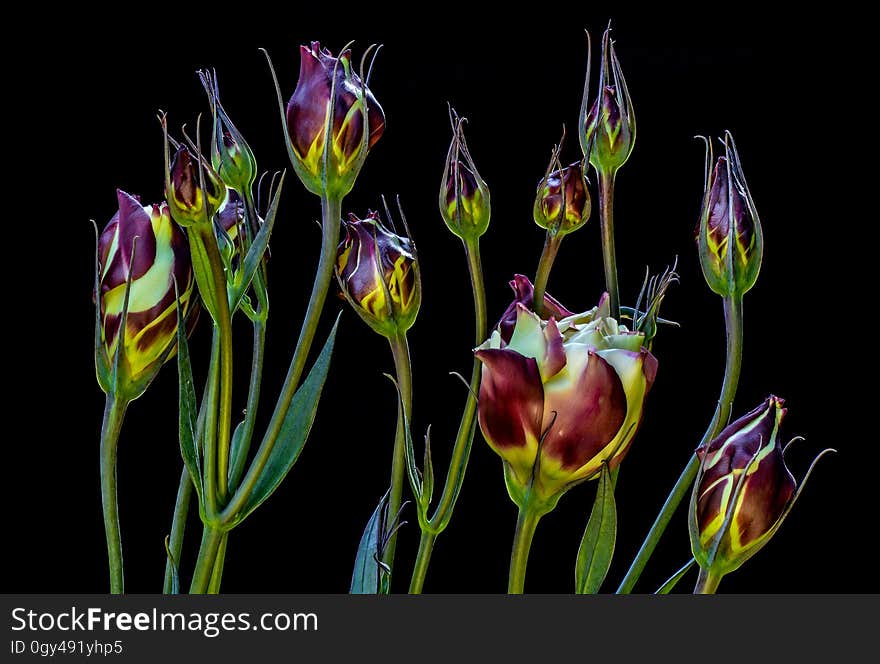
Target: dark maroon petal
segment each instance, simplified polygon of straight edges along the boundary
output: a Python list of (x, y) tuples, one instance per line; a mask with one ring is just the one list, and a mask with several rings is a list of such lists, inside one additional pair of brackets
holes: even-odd
[(287, 105), (286, 113), (289, 137), (298, 154), (303, 158), (308, 152), (310, 147), (325, 129), (326, 109), (330, 99), (332, 79), (332, 65), (328, 72), (328, 65), (304, 45), (301, 49), (301, 59), (300, 76), (295, 90)]
[(228, 193), (229, 198), (226, 204), (217, 213), (218, 221), (225, 231), (229, 232), (239, 224), (244, 219), (244, 204), (240, 195), (233, 190), (229, 188)]
[(714, 485), (700, 485), (701, 493), (697, 499), (696, 512), (696, 520), (699, 532), (705, 532), (708, 527), (718, 516), (721, 512), (723, 505), (723, 500), (726, 487), (734, 479), (734, 475), (729, 475)]
[(537, 442), (540, 438), (543, 407), (543, 389), (536, 361), (511, 350), (486, 349), (476, 351), (475, 356), (483, 362), (479, 399), (479, 423), (486, 438), (496, 448), (524, 447), (530, 439)]
[[(517, 273), (509, 283), (515, 294), (515, 298), (502, 315), (496, 326), (505, 344), (509, 342), (516, 324), (517, 312), (517, 304), (522, 304), (532, 311), (534, 307), (534, 286), (526, 276)], [(544, 295), (544, 311), (548, 317), (554, 317), (556, 321), (574, 314), (570, 311), (549, 294)]]
[(626, 416), (627, 402), (623, 386), (615, 370), (601, 357), (589, 350), (590, 357), (585, 369), (573, 387), (565, 392), (553, 392), (548, 390), (544, 406), (544, 423), (550, 428), (545, 436), (542, 448), (542, 454), (556, 459), (565, 468), (573, 470), (582, 467), (603, 450), (616, 436)]
[[(143, 275), (155, 261), (156, 244), (150, 216), (144, 209), (138, 199), (118, 189), (117, 194), (119, 209), (105, 232), (104, 244), (109, 250), (109, 245), (112, 241), (112, 235), (108, 232), (115, 221), (114, 231), (118, 236), (118, 247), (101, 282), (101, 291), (106, 292), (126, 282), (129, 276), (129, 271), (133, 272), (132, 278), (136, 279)], [(133, 240), (137, 237), (137, 245), (133, 265), (131, 260)], [(105, 261), (107, 256), (103, 253)]]
[(753, 473), (748, 476), (743, 487), (741, 506), (735, 517), (740, 535), (740, 545), (744, 546), (765, 534), (774, 526), (784, 512), (796, 489), (796, 482), (784, 463), (782, 450), (777, 446), (768, 456), (762, 459)]
[(545, 357), (543, 359), (542, 365), (545, 371), (545, 377), (552, 377), (561, 371), (566, 365), (566, 359), (563, 339), (559, 331), (555, 320), (551, 317), (548, 321), (544, 329), (544, 335), (546, 343)]
[(620, 123), (621, 117), (621, 109), (617, 97), (617, 93), (614, 86), (605, 86), (602, 97), (603, 103), (603, 113), (605, 116), (605, 121), (607, 125), (612, 131), (616, 129)]
[(363, 126), (364, 120), (363, 111), (359, 110), (352, 114), (347, 123), (345, 121), (354, 105), (358, 102), (358, 96), (352, 88), (350, 83), (346, 82), (340, 65), (337, 75), (337, 84), (334, 108), (333, 135), (345, 158), (351, 158), (359, 151), (363, 137)]
[(646, 388), (645, 392), (646, 396), (651, 389), (655, 380), (658, 366), (658, 361), (652, 353), (646, 350), (642, 350), (643, 364), (643, 371), (646, 381)]
[(384, 133), (386, 123), (384, 111), (369, 89), (367, 89), (368, 117), (370, 130), (368, 148), (372, 148)]
[(719, 157), (717, 161), (713, 172), (708, 205), (709, 214), (707, 226), (707, 230), (716, 245), (721, 244), (728, 235), (730, 230), (729, 219), (729, 187), (727, 161), (726, 157)]

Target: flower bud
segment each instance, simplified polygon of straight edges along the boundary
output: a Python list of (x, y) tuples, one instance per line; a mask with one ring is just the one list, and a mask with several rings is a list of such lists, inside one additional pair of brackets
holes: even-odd
[[(132, 400), (143, 393), (166, 359), (171, 357), (175, 348), (178, 323), (178, 292), (181, 310), (186, 314), (193, 300), (193, 278), (187, 240), (183, 233), (173, 221), (165, 203), (142, 206), (137, 198), (118, 190), (119, 209), (99, 237), (95, 300), (97, 305), (96, 365), (99, 382), (103, 390)], [(125, 317), (125, 330), (120, 328)]]
[(735, 296), (742, 297), (756, 282), (761, 266), (763, 251), (763, 236), (761, 226), (753, 200), (746, 184), (733, 138), (728, 132), (724, 138), (725, 154), (719, 157), (712, 168), (712, 154), (711, 143), (707, 145), (707, 168), (702, 209), (696, 235), (702, 270), (707, 283), (712, 290), (723, 297)]
[(610, 38), (610, 26), (603, 35), (602, 60), (597, 97), (591, 107), (588, 102), (589, 86), (589, 62), (580, 119), (581, 130), (580, 139), (583, 152), (598, 172), (609, 174), (616, 172), (628, 159), (634, 146), (636, 134), (636, 126), (633, 106), (613, 43)]
[(184, 227), (196, 224), (210, 223), (215, 213), (226, 197), (226, 186), (217, 174), (207, 163), (201, 162), (201, 169), (195, 158), (186, 146), (180, 145), (170, 165), (170, 171), (166, 180), (166, 196), (171, 214), (176, 222)]
[(559, 167), (551, 172), (554, 162), (559, 165), (555, 152), (548, 171), (538, 187), (533, 213), (536, 224), (547, 230), (553, 235), (564, 235), (581, 227), (589, 219), (591, 211), (591, 199), (587, 187), (581, 161), (574, 163), (564, 168)]
[(781, 523), (794, 501), (797, 484), (785, 464), (783, 450), (778, 441), (779, 426), (786, 412), (783, 399), (771, 395), (763, 404), (725, 428), (717, 438), (696, 450), (701, 464), (692, 495), (689, 521), (692, 550), (699, 565), (719, 576), (738, 568), (765, 544)]
[(439, 202), (441, 215), (451, 231), (463, 240), (474, 240), (484, 234), (488, 227), (491, 213), (490, 193), (486, 184), (480, 176), (468, 149), (463, 130), (465, 119), (453, 116), (453, 138), (448, 152), (441, 185)]
[(227, 280), (232, 282), (242, 256), (242, 226), (245, 220), (245, 207), (241, 197), (235, 190), (230, 188), (226, 198), (217, 211), (215, 217), (216, 222), (214, 228), (223, 261), (227, 271)]
[(319, 42), (312, 42), (310, 47), (301, 46), (301, 65), (297, 86), (287, 105), (286, 114), (290, 153), (296, 172), (308, 190), (318, 195), (330, 195), (343, 196), (351, 190), (368, 152), (380, 138), (385, 128), (385, 113), (361, 77), (352, 71), (350, 50), (343, 51), (337, 59), (328, 49), (321, 49)]
[(421, 302), (421, 282), (413, 243), (410, 239), (396, 235), (382, 225), (376, 212), (372, 212), (362, 221), (351, 213), (349, 221), (343, 221), (344, 236), (338, 247), (336, 273), (343, 294), (363, 320), (378, 333), (390, 338), (409, 329), (415, 321)]
[(211, 160), (213, 168), (227, 186), (235, 190), (241, 195), (250, 190), (257, 173), (256, 160), (248, 144), (228, 116), (219, 99), (219, 92), (216, 76), (206, 70), (199, 73), (203, 85), (208, 95), (214, 118), (211, 148)]
[(583, 313), (544, 321), (522, 304), (516, 303), (517, 321), (509, 342), (505, 343), (498, 329), (474, 352), (483, 364), (479, 398), (479, 422), (486, 441), (504, 461), (508, 492), (520, 507), (528, 494), (551, 508), (560, 495), (576, 483), (596, 477), (605, 462), (613, 469), (624, 457), (641, 420), (644, 401), (656, 375), (656, 359), (643, 346), (643, 335), (629, 331), (610, 317), (607, 294), (596, 308)]

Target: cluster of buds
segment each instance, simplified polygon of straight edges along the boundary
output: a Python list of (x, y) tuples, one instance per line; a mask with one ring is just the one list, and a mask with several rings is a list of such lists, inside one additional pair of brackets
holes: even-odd
[(174, 354), (178, 324), (178, 307), (185, 316), (194, 301), (192, 271), (186, 237), (173, 221), (165, 202), (144, 206), (133, 196), (118, 190), (118, 210), (99, 237), (95, 296), (98, 320), (96, 334), (96, 365), (98, 381), (104, 391), (130, 401), (143, 393), (163, 363)]
[[(578, 482), (597, 477), (604, 463), (613, 468), (624, 458), (640, 422), (645, 398), (655, 378), (657, 361), (643, 346), (644, 335), (630, 331), (610, 317), (607, 294), (593, 310), (544, 321), (521, 302), (513, 302), (517, 320), (507, 341), (499, 327), (475, 353), (484, 364), (479, 396), (479, 423), (488, 444), (503, 458), (508, 491), (519, 506), (536, 498), (549, 509), (563, 492)], [(560, 306), (560, 313), (568, 312)]]
[(782, 399), (771, 395), (758, 407), (726, 427), (717, 438), (697, 449), (697, 454), (701, 462), (699, 473), (692, 492), (689, 523), (693, 556), (702, 568), (709, 571), (717, 578), (735, 570), (761, 549), (778, 529), (792, 507), (807, 478), (798, 485), (785, 463), (784, 450), (779, 441), (779, 426), (787, 410)]
[(364, 220), (352, 214), (342, 222), (344, 234), (337, 251), (336, 275), (343, 294), (361, 318), (379, 334), (391, 338), (408, 330), (414, 324), (421, 302), (421, 282), (414, 244), (410, 239), (396, 234), (383, 226), (377, 212), (370, 212)]
[[(369, 151), (382, 136), (385, 126), (384, 112), (368, 87), (369, 75), (364, 75), (363, 64), (359, 75), (352, 70), (351, 51), (346, 49), (337, 57), (317, 42), (312, 42), (310, 46), (301, 46), (301, 62), (298, 84), (286, 107), (286, 119), (291, 159), (298, 175), (307, 189), (318, 195), (344, 196), (351, 190)], [(369, 49), (364, 58), (364, 63), (369, 55)]]

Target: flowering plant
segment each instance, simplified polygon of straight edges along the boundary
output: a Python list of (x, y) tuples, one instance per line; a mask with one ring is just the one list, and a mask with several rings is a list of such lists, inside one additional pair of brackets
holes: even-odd
[[(225, 107), (214, 71), (198, 72), (208, 100), (210, 141), (160, 116), (164, 147), (164, 201), (144, 206), (136, 196), (117, 191), (118, 211), (98, 237), (95, 290), (95, 372), (107, 399), (101, 437), (101, 484), (111, 592), (124, 592), (123, 517), (117, 507), (116, 457), (125, 414), (167, 363), (176, 364), (181, 475), (166, 547), (164, 592), (219, 593), (230, 539), (236, 528), (274, 493), (295, 466), (309, 438), (322, 438), (313, 428), (328, 374), (352, 369), (331, 366), (338, 325), (351, 325), (352, 334), (375, 332), (388, 342), (393, 363), (395, 434), (389, 445), (390, 474), (385, 495), (352, 497), (373, 509), (358, 543), (352, 543), (351, 593), (386, 593), (407, 587), (422, 593), (437, 539), (452, 524), (475, 440), (481, 437), (500, 458), (507, 491), (518, 512), (510, 560), (508, 592), (523, 593), (530, 550), (540, 520), (568, 493), (596, 494), (577, 551), (570, 552), (576, 593), (596, 593), (604, 586), (616, 548), (618, 477), (639, 460), (639, 426), (651, 416), (655, 382), (680, 361), (663, 347), (677, 324), (659, 315), (664, 299), (678, 279), (675, 262), (660, 274), (646, 276), (640, 293), (622, 292), (618, 279), (614, 208), (616, 175), (635, 153), (636, 107), (609, 29), (603, 33), (597, 89), (591, 86), (589, 57), (577, 130), (577, 154), (564, 160), (565, 136), (554, 147), (536, 189), (531, 215), (545, 237), (533, 279), (517, 273), (511, 282), (515, 296), (505, 309), (487, 301), (480, 241), (492, 229), (492, 206), (505, 192), (489, 190), (465, 137), (466, 120), (450, 109), (451, 139), (439, 181), (439, 216), (463, 246), (473, 298), (475, 326), (473, 344), (460, 349), (472, 364), (456, 437), (443, 447), (445, 474), (436, 464), (429, 430), (423, 447), (416, 442), (411, 331), (432, 301), (416, 243), (424, 218), (410, 226), (398, 197), (394, 212), (382, 197), (360, 217), (343, 206), (387, 132), (381, 89), (373, 90), (374, 47), (355, 62), (350, 45), (335, 53), (317, 42), (301, 46), (297, 85), (278, 78), (269, 59), (286, 151), (299, 184), (319, 200), (321, 243), (312, 289), (283, 383), (274, 395), (264, 385), (271, 268), (276, 260), (288, 260), (290, 247), (272, 240), (276, 222), (290, 216), (282, 207), (282, 194), (296, 181), (283, 173), (264, 179), (253, 150)], [(696, 592), (714, 592), (720, 582), (765, 546), (784, 520), (801, 489), (785, 465), (779, 427), (785, 410), (776, 396), (729, 425), (742, 366), (744, 295), (756, 284), (763, 260), (764, 234), (733, 137), (726, 131), (717, 161), (708, 140), (704, 192), (695, 232), (697, 254), (708, 288), (722, 299), (727, 344), (720, 396), (702, 439), (683, 445), (694, 452), (616, 591), (631, 592), (675, 511), (687, 496), (692, 558), (657, 591), (667, 593), (693, 567), (699, 567)], [(604, 282), (577, 285), (569, 308), (547, 292), (563, 239), (592, 224), (600, 228)], [(347, 320), (318, 335), (328, 293), (334, 289), (367, 326)], [(190, 511), (198, 512), (203, 532), (190, 576), (183, 583), (184, 527)], [(398, 540), (413, 536), (412, 514), (420, 531), (411, 573), (397, 550)], [(358, 440), (382, 414), (371, 412), (346, 424), (352, 440)], [(251, 361), (244, 395), (233, 378), (244, 358)], [(198, 355), (207, 359), (207, 376), (196, 381), (192, 361)], [(201, 348), (192, 331), (201, 325), (211, 337), (210, 348)], [(340, 414), (357, 402), (358, 385), (353, 376), (350, 403), (333, 405)], [(238, 342), (242, 326), (250, 327), (249, 356)], [(267, 396), (275, 402), (265, 423), (257, 415)], [(458, 325), (464, 317), (456, 311), (443, 324)], [(503, 313), (490, 329), (490, 311)]]

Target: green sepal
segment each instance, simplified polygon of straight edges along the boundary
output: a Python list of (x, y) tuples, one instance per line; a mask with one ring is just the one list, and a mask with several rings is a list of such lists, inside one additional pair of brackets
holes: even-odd
[[(189, 354), (185, 320), (180, 304), (180, 298), (177, 297), (177, 354), (179, 393), (179, 442), (182, 458), (191, 478), (197, 494), (200, 515), (205, 520), (203, 479), (197, 434), (198, 428), (198, 409)], [(175, 292), (177, 296), (177, 284), (175, 279)]]
[(282, 173), (276, 190), (265, 219), (261, 226), (242, 263), (239, 277), (236, 283), (236, 287), (230, 297), (230, 311), (235, 312), (250, 285), (256, 272), (259, 268), (268, 247), (269, 241), (278, 211), (285, 174)]
[(386, 492), (379, 502), (366, 525), (359, 543), (353, 570), (349, 594), (387, 594), (388, 584), (382, 582), (383, 577), (387, 577), (387, 571), (384, 565), (380, 560), (384, 519), (390, 492)]
[(670, 592), (685, 575), (696, 563), (696, 559), (692, 558), (657, 589), (654, 594), (661, 594), (659, 595), (669, 594)]
[(268, 459), (247, 500), (239, 514), (234, 516), (225, 528), (230, 529), (242, 521), (271, 495), (275, 491), (294, 465), (306, 442), (315, 418), (319, 401), (328, 372), (339, 321), (338, 316), (321, 352), (306, 378), (294, 394), (286, 413), (276, 440)]
[(617, 530), (617, 516), (614, 495), (614, 481), (607, 465), (603, 463), (598, 482), (596, 498), (578, 552), (575, 574), (576, 594), (594, 594), (598, 592), (610, 568), (615, 546)]

